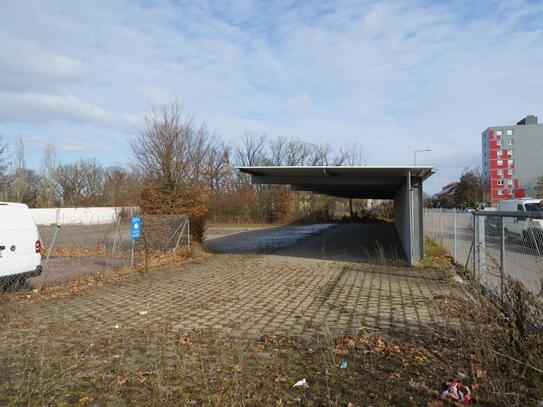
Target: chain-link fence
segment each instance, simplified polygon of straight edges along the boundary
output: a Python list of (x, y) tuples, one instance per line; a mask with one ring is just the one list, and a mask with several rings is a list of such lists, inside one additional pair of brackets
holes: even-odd
[(480, 285), (503, 301), (504, 285), (509, 277), (518, 281), (529, 291), (537, 295), (543, 289), (543, 214), (539, 212), (514, 212), (480, 211), (472, 213), (465, 213), (454, 210), (432, 209), (426, 208), (424, 215), (424, 229), (427, 236), (440, 243), (450, 252), (455, 261), (471, 272)]
[(119, 215), (109, 223), (99, 222), (64, 223), (58, 220), (55, 224), (37, 226), (37, 236), (34, 225), (14, 229), (3, 233), (0, 255), (0, 283), (3, 289), (17, 289), (22, 288), (33, 289), (55, 285), (108, 270), (147, 266), (150, 258), (183, 246), (190, 248), (190, 223), (188, 217), (179, 215), (141, 215), (141, 236), (133, 241), (131, 230), (131, 216), (127, 215), (123, 216)]

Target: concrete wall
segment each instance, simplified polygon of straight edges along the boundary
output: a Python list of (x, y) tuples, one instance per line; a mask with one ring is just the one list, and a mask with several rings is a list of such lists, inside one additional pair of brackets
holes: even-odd
[[(105, 224), (117, 222), (119, 213), (124, 209), (121, 207), (90, 207), (86, 208), (39, 208), (29, 209), (36, 225), (43, 225), (64, 224)], [(125, 208), (129, 211), (133, 211), (138, 208)]]
[(413, 232), (412, 236), (413, 252), (413, 261), (414, 263), (418, 262), (424, 258), (424, 229), (423, 221), (424, 217), (423, 208), (424, 207), (422, 181), (413, 180), (412, 186), (413, 188)]
[(412, 264), (410, 245), (411, 243), (410, 231), (409, 222), (410, 224), (409, 215), (409, 196), (407, 186), (403, 185), (394, 199), (394, 223), (400, 239), (408, 264)]
[[(420, 180), (412, 179), (412, 188), (411, 195), (406, 183), (401, 188), (394, 200), (394, 221), (408, 264), (413, 265), (422, 259), (424, 255), (423, 226), (423, 206), (422, 183)], [(410, 208), (413, 214), (410, 217)]]

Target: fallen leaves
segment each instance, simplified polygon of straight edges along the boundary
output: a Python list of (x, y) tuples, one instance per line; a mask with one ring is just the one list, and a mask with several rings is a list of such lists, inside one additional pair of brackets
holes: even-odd
[(185, 334), (186, 335), (183, 335), (179, 338), (178, 343), (180, 345), (186, 346), (190, 346), (192, 344), (192, 340), (189, 335)]
[(282, 383), (287, 381), (288, 379), (289, 378), (285, 375), (279, 375), (273, 380), (277, 383)]
[(119, 378), (117, 381), (117, 384), (120, 386), (122, 386), (128, 382), (128, 378), (124, 377), (123, 378)]
[(81, 398), (78, 401), (79, 404), (86, 404), (93, 401), (93, 398), (89, 396), (85, 396)]

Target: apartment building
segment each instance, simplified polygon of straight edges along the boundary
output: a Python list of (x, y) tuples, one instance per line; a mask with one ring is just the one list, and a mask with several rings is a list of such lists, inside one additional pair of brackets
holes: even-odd
[(529, 115), (515, 125), (507, 126), (495, 126), (487, 128), (482, 134), (482, 151), (484, 200), (496, 205), (500, 200), (530, 196), (534, 196), (536, 183), (539, 177), (543, 176), (543, 124), (538, 124), (537, 116)]

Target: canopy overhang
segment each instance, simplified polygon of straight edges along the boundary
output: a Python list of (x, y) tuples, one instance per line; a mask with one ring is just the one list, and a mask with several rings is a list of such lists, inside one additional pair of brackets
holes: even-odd
[(394, 199), (394, 222), (404, 249), (408, 263), (412, 265), (424, 257), (423, 242), (423, 203), (422, 186), (424, 181), (434, 173), (433, 167), (421, 166), (389, 166), (385, 167), (365, 166), (258, 166), (254, 167), (237, 167), (240, 172), (251, 175), (253, 184), (290, 185), (293, 190), (310, 192), (342, 198), (361, 199)]
[(238, 167), (239, 171), (251, 175), (253, 184), (265, 184), (290, 185), (294, 191), (304, 191), (344, 198), (363, 199), (393, 199), (401, 188), (406, 182), (406, 177), (411, 177), (414, 183), (422, 182), (433, 174), (433, 167), (419, 166), (406, 167), (392, 166), (383, 167), (369, 166), (258, 166), (256, 167)]

